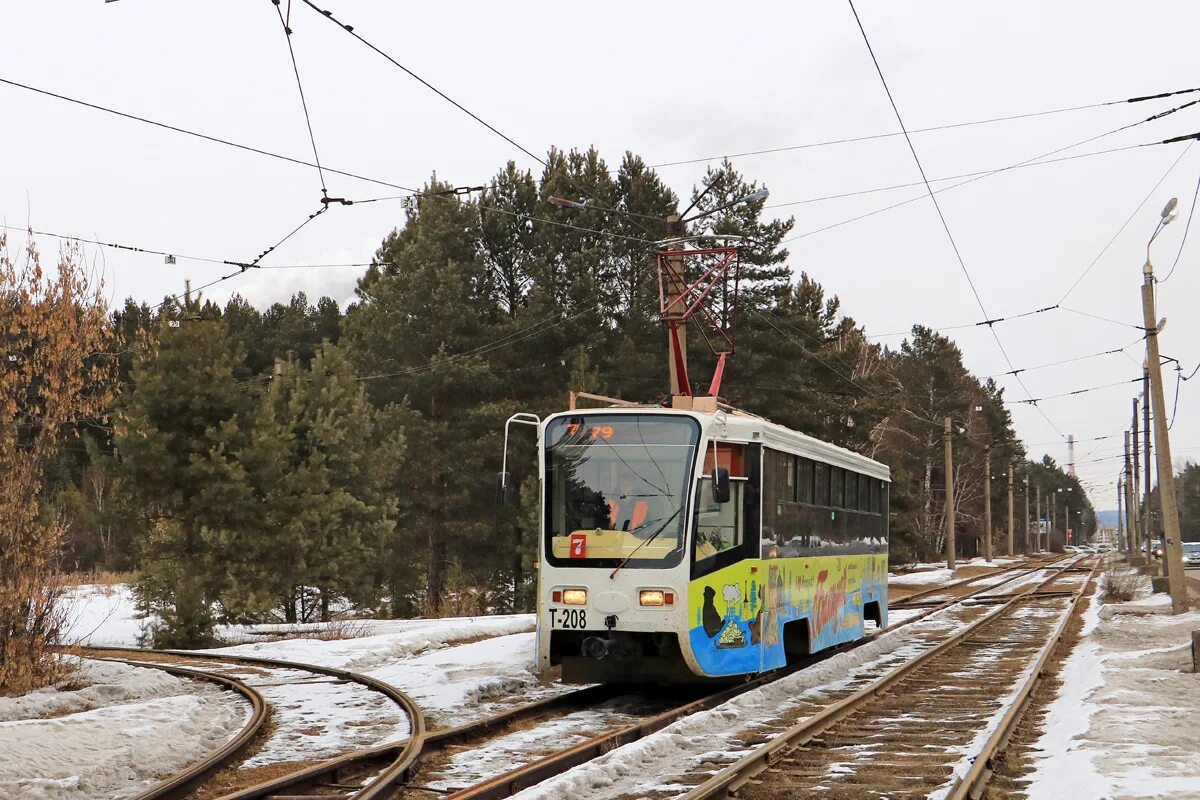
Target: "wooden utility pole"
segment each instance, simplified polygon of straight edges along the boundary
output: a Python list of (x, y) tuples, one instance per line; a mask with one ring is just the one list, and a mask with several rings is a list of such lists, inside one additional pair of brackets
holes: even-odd
[(1156, 318), (1153, 269), (1149, 257), (1144, 267), (1144, 280), (1142, 288), (1143, 317), (1146, 330), (1147, 364), (1149, 369), (1154, 420), (1154, 440), (1156, 445), (1161, 511), (1161, 523), (1164, 534), (1163, 564), (1171, 596), (1173, 613), (1178, 614), (1188, 611), (1188, 603), (1184, 581), (1179, 519), (1173, 468), (1171, 457), (1158, 339), (1159, 325)]
[(1013, 490), (1014, 486), (1013, 482), (1014, 478), (1012, 465), (1010, 464), (1008, 468), (1007, 493), (1007, 509), (1008, 513), (1007, 526), (1008, 531), (1007, 536), (1007, 556), (1014, 556), (1014, 499)]
[(945, 554), (947, 567), (952, 570), (956, 568), (955, 537), (955, 511), (953, 481), (952, 420), (950, 416), (945, 416), (944, 421), (944, 434), (945, 506)]
[(989, 562), (993, 561), (991, 500), (992, 488), (992, 482), (990, 452), (991, 448), (989, 444), (984, 446), (985, 463), (984, 468), (985, 479), (984, 494), (984, 559)]
[[(1152, 541), (1151, 510), (1151, 492), (1152, 488), (1151, 467), (1151, 442), (1150, 411), (1151, 403), (1150, 399), (1149, 372), (1148, 366), (1144, 362), (1143, 371), (1143, 383), (1144, 475), (1143, 486), (1145, 494), (1145, 500), (1142, 518), (1143, 528), (1141, 533), (1148, 552)], [(1135, 539), (1138, 535), (1135, 531), (1134, 535)]]
[[(1137, 539), (1137, 528), (1134, 523), (1134, 519), (1132, 506), (1135, 501), (1132, 488), (1132, 474), (1133, 466), (1130, 459), (1131, 447), (1131, 439), (1130, 432), (1126, 431), (1124, 437), (1124, 451), (1125, 461), (1124, 477), (1125, 487), (1125, 523), (1126, 529), (1130, 534), (1130, 539), (1136, 543)], [(1148, 550), (1145, 557), (1149, 558), (1150, 554)], [(1135, 544), (1134, 551), (1137, 549)]]
[[(671, 304), (665, 316), (669, 323), (667, 327), (668, 338), (669, 388), (672, 397), (679, 396), (681, 392), (680, 365), (686, 370), (687, 358), (687, 325), (683, 320), (684, 306), (681, 300)], [(669, 257), (674, 273), (667, 278), (665, 288), (668, 303), (683, 296), (685, 282), (683, 278), (685, 265), (683, 254)], [(681, 238), (684, 234), (684, 225), (679, 215), (673, 214), (667, 217), (667, 238)], [(678, 338), (679, 355), (677, 360), (673, 339)], [(690, 385), (687, 389), (687, 394), (691, 394)], [(678, 246), (670, 249), (680, 249)]]

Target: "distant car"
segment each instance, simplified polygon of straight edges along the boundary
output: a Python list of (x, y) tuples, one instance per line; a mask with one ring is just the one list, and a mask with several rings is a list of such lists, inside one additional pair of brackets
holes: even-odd
[(1089, 545), (1083, 544), (1085, 545), (1080, 545), (1076, 548), (1078, 552), (1090, 554), (1094, 554), (1097, 552), (1096, 549)]
[(1200, 542), (1182, 542), (1183, 558), (1185, 565), (1190, 566), (1200, 566)]
[(1165, 544), (1161, 541), (1157, 541), (1153, 543), (1150, 553), (1154, 557), (1161, 558), (1165, 550)]
[(1094, 545), (1094, 550), (1098, 553), (1102, 553), (1111, 552), (1114, 548), (1112, 544), (1108, 542), (1102, 542)]
[(1063, 549), (1066, 552), (1079, 552), (1079, 547), (1074, 545), (1065, 545)]

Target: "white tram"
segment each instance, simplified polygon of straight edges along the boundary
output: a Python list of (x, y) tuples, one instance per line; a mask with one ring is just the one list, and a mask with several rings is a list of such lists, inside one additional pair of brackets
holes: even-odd
[(677, 407), (629, 406), (563, 412), (538, 423), (542, 515), (539, 542), (537, 660), (543, 671), (560, 664), (564, 681), (679, 681), (737, 676), (780, 667), (796, 657), (864, 636), (867, 624), (887, 625), (888, 466), (743, 412), (718, 408), (714, 398), (675, 398)]

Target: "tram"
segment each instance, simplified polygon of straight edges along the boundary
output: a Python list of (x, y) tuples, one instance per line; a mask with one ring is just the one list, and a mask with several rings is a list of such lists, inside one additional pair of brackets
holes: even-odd
[(863, 637), (870, 626), (887, 626), (888, 466), (706, 398), (674, 397), (670, 407), (628, 404), (565, 411), (537, 421), (541, 495), (537, 619), (537, 662), (542, 671), (559, 665), (565, 682), (681, 682), (740, 676), (777, 668), (815, 651)]

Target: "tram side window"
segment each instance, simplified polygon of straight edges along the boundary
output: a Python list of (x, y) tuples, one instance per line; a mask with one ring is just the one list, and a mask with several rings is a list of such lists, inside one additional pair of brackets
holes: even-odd
[(815, 472), (815, 489), (814, 504), (821, 506), (830, 506), (830, 469), (829, 465), (818, 462), (814, 464)]
[(744, 479), (731, 479), (731, 497), (729, 502), (720, 505), (713, 500), (711, 476), (706, 476), (700, 479), (697, 503), (696, 561), (742, 545), (744, 530), (744, 518), (741, 512), (744, 490), (746, 483)]
[(796, 461), (797, 463), (796, 473), (797, 477), (797, 502), (810, 504), (813, 503), (813, 462), (807, 458), (797, 457)]
[(841, 508), (845, 508), (845, 472), (840, 468), (832, 467), (830, 471), (831, 476), (830, 485), (831, 489), (830, 506)]
[(850, 472), (845, 472), (845, 478), (846, 486), (844, 507), (849, 510), (854, 510), (858, 509), (857, 496), (858, 498), (858, 481), (859, 477), (856, 473)]

